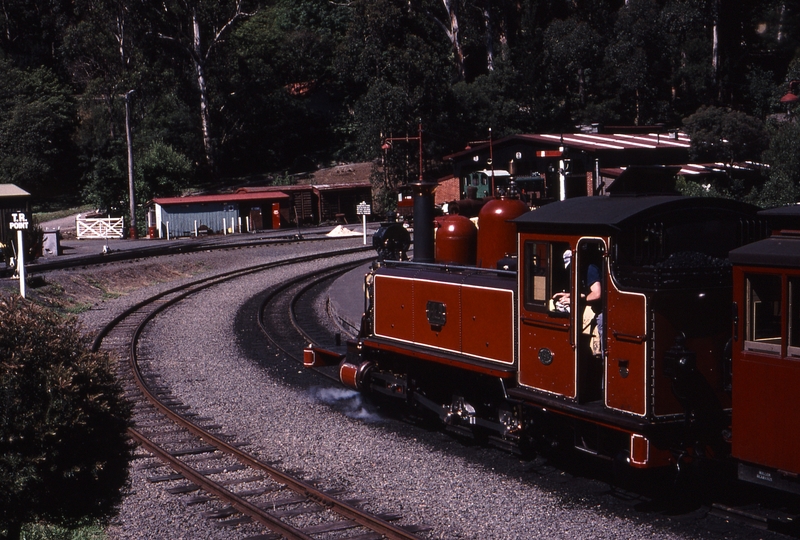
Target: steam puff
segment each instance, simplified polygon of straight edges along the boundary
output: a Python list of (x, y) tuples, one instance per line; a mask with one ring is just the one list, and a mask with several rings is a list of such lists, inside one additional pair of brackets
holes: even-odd
[(349, 417), (367, 422), (379, 422), (383, 419), (374, 412), (370, 411), (364, 403), (361, 394), (357, 391), (343, 388), (319, 387), (315, 387), (310, 390), (312, 398), (318, 401), (332, 406), (344, 414)]

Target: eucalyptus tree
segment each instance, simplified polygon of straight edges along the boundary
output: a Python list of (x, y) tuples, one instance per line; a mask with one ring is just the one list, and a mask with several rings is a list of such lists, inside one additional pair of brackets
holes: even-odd
[(669, 98), (669, 86), (665, 83), (669, 78), (669, 61), (667, 52), (662, 45), (666, 37), (665, 30), (660, 22), (660, 5), (654, 0), (629, 0), (618, 12), (611, 39), (606, 49), (603, 76), (613, 86), (606, 88), (607, 96), (612, 96), (617, 100), (619, 121), (640, 125), (663, 121)]
[(346, 134), (342, 126), (347, 120), (347, 112), (342, 106), (345, 90), (335, 69), (336, 51), (346, 31), (351, 10), (346, 4), (308, 0), (279, 0), (259, 9), (258, 13), (239, 24), (219, 52), (224, 54), (227, 77), (215, 77), (216, 88), (226, 99), (217, 124), (220, 146), (219, 160), (221, 169), (239, 175), (272, 170), (304, 171), (337, 155), (345, 160), (348, 147)]
[(211, 116), (211, 101), (207, 72), (210, 62), (229, 35), (237, 25), (254, 14), (257, 8), (247, 0), (166, 0), (150, 6), (148, 21), (151, 25), (153, 35), (177, 48), (191, 64), (198, 94), (198, 107), (206, 165), (212, 173), (216, 170), (215, 157), (216, 151)]
[(60, 66), (60, 47), (64, 30), (71, 22), (71, 0), (3, 0), (0, 4), (0, 50), (4, 51), (13, 61), (16, 66), (34, 68), (45, 66), (58, 73)]

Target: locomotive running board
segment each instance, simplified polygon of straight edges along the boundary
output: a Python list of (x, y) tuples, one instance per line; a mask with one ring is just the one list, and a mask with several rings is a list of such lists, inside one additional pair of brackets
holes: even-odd
[(303, 363), (305, 368), (314, 368), (337, 365), (346, 357), (346, 346), (338, 346), (334, 348), (328, 349), (322, 347), (316, 346), (312, 344), (304, 348), (303, 355)]
[(581, 421), (588, 421), (614, 430), (631, 433), (636, 433), (651, 437), (681, 429), (684, 425), (683, 420), (670, 422), (652, 422), (646, 419), (624, 415), (618, 412), (606, 409), (601, 403), (591, 404), (581, 404), (543, 394), (527, 388), (517, 387), (508, 389), (508, 394), (511, 398)]
[(441, 352), (430, 352), (419, 347), (411, 345), (391, 343), (380, 338), (369, 338), (362, 341), (363, 347), (394, 353), (426, 361), (447, 365), (466, 370), (481, 373), (493, 377), (508, 379), (516, 376), (517, 369), (516, 364), (509, 365), (505, 364), (497, 364), (486, 361), (471, 359), (466, 359), (453, 355)]

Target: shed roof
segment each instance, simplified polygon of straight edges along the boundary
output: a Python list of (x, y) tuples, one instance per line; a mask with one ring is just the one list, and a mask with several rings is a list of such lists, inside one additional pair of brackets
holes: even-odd
[[(573, 133), (541, 134), (521, 134), (513, 135), (498, 140), (493, 143), (494, 148), (516, 141), (534, 143), (549, 147), (556, 147), (563, 146), (589, 153), (595, 153), (601, 151), (676, 149), (687, 151), (692, 144), (687, 134), (681, 132), (663, 133), (654, 132), (650, 133)], [(480, 148), (489, 146), (488, 141), (444, 157), (448, 161), (473, 153)]]
[(657, 133), (627, 134), (576, 133), (564, 134), (525, 134), (517, 136), (524, 140), (547, 144), (568, 146), (588, 152), (592, 152), (602, 149), (620, 150), (633, 149), (680, 148), (688, 149), (691, 143), (689, 137), (685, 133), (677, 132), (672, 136), (667, 134)]
[[(691, 163), (677, 164), (680, 168), (677, 174), (687, 176), (703, 176), (727, 174), (732, 170), (736, 170), (750, 172), (756, 172), (764, 166), (751, 163), (737, 163), (732, 165), (717, 162), (713, 163)], [(621, 175), (626, 169), (626, 167), (605, 167), (600, 169), (601, 175), (604, 176), (616, 177)]]
[(0, 184), (0, 197), (4, 198), (13, 197), (29, 197), (32, 195), (14, 184)]
[(202, 195), (182, 197), (154, 198), (153, 202), (162, 206), (191, 204), (220, 203), (250, 201), (277, 200), (288, 199), (289, 195), (279, 191), (260, 191), (258, 192), (253, 192), (226, 194)]

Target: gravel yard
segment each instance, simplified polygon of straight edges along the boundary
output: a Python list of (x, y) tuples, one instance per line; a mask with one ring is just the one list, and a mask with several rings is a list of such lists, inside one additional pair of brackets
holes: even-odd
[[(251, 442), (250, 451), (267, 459), (280, 460), (280, 468), (304, 471), (308, 478), (321, 478), (325, 487), (344, 487), (355, 497), (364, 497), (373, 510), (402, 513), (406, 523), (423, 523), (434, 527), (429, 538), (511, 539), (550, 538), (782, 538), (777, 535), (740, 527), (734, 535), (730, 526), (705, 516), (703, 510), (676, 518), (654, 512), (638, 512), (622, 493), (595, 479), (574, 476), (549, 465), (543, 460), (524, 461), (501, 451), (467, 445), (443, 433), (433, 432), (383, 417), (361, 404), (357, 397), (303, 370), (302, 366), (290, 364), (269, 348), (256, 327), (257, 295), (266, 288), (300, 272), (295, 267), (260, 273), (188, 299), (159, 317), (145, 335), (148, 353), (163, 359), (162, 382), (195, 411), (212, 418), (227, 431)], [(80, 317), (88, 332), (94, 331), (132, 303), (192, 276), (310, 252), (320, 246), (309, 243), (177, 256), (119, 265), (129, 282), (126, 289), (95, 278), (104, 291)], [(107, 531), (110, 539), (157, 538), (242, 538), (248, 529), (215, 529), (192, 508), (187, 511), (181, 497), (165, 493), (164, 486), (145, 481), (150, 472), (136, 467), (141, 461), (133, 463), (130, 493)], [(65, 284), (96, 269), (64, 271), (47, 278), (51, 284)], [(163, 268), (163, 281), (155, 284), (144, 268)], [(323, 262), (305, 264), (302, 271), (326, 268)], [(95, 271), (114, 273), (113, 266)]]

